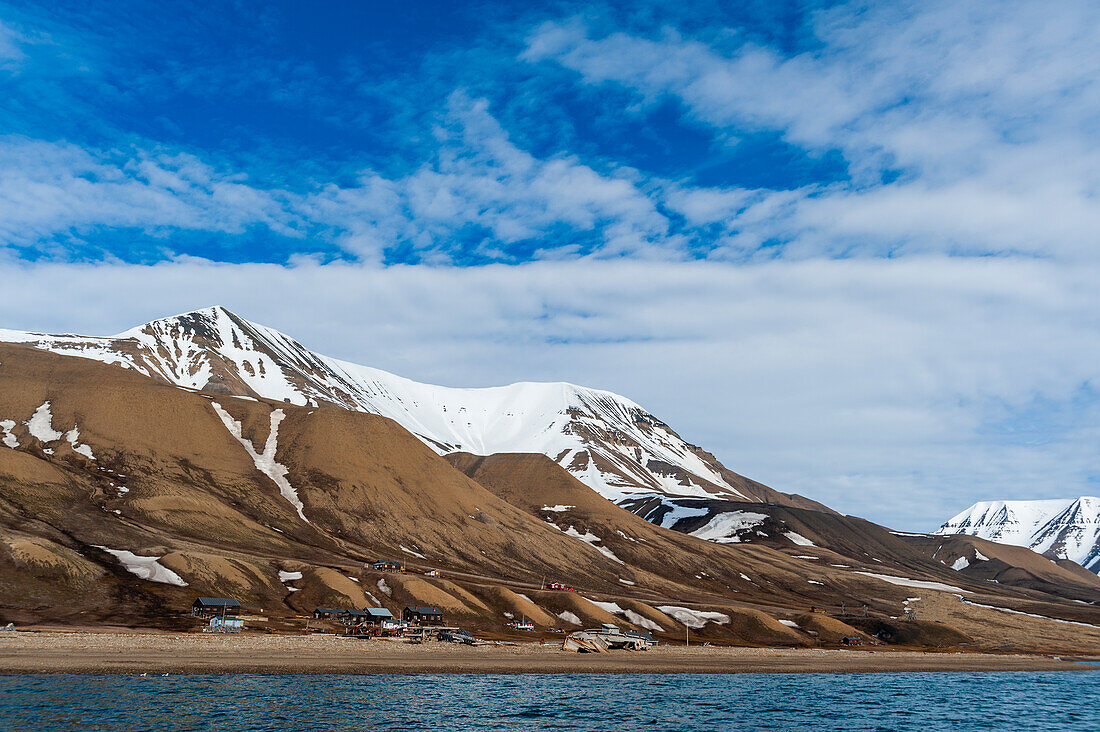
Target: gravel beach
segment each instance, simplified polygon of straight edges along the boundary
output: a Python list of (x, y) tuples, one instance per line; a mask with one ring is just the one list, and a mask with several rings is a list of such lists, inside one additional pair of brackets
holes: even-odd
[(669, 673), (974, 671), (1094, 670), (1098, 668), (1049, 656), (969, 653), (935, 653), (878, 649), (828, 650), (662, 646), (642, 652), (619, 651), (602, 654), (577, 654), (560, 651), (560, 643), (507, 645), (461, 646), (435, 642), (420, 646), (392, 640), (354, 640), (331, 635), (306, 636), (258, 634), (220, 635), (114, 632), (21, 632), (0, 634), (0, 674), (46, 673), (149, 674), (238, 673), (292, 674), (303, 673)]

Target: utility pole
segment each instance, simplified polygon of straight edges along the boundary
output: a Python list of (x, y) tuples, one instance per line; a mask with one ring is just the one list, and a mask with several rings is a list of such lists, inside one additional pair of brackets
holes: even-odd
[(685, 638), (686, 646), (690, 648), (690, 627), (685, 623)]

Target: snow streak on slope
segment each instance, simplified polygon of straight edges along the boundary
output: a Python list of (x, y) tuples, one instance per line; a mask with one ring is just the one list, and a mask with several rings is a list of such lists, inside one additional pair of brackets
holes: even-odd
[(395, 420), (439, 453), (465, 451), (484, 455), (502, 452), (533, 452), (547, 455), (606, 498), (617, 502), (646, 495), (757, 500), (733, 487), (724, 479), (720, 464), (680, 438), (667, 425), (635, 403), (613, 393), (562, 383), (519, 383), (502, 387), (467, 389), (422, 384), (383, 371), (315, 354), (281, 333), (245, 320), (222, 308), (214, 307), (152, 322), (110, 338), (36, 334), (0, 330), (0, 341), (20, 342), (57, 353), (85, 357), (119, 365), (183, 387), (242, 396), (256, 396), (299, 405), (332, 405), (381, 415)]
[(977, 503), (943, 524), (935, 533), (942, 534), (966, 534), (1001, 543), (1026, 547), (1053, 559), (1069, 559), (1095, 572), (1100, 573), (1100, 498), (1083, 497), (1076, 499), (1064, 499), (1025, 501), (993, 501)]
[(304, 515), (303, 506), (295, 490), (286, 478), (287, 468), (275, 461), (277, 446), (278, 427), (285, 415), (282, 409), (274, 409), (270, 416), (270, 430), (262, 453), (257, 453), (250, 440), (243, 436), (241, 423), (235, 420), (216, 402), (210, 402), (223, 423), (236, 440), (241, 444), (252, 459), (258, 470), (272, 479), (279, 488), (282, 496), (296, 508), (298, 514), (304, 521), (308, 521)]

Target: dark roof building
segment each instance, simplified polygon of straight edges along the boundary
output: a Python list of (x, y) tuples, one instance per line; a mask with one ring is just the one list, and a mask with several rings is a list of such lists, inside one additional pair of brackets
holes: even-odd
[(407, 622), (417, 624), (442, 625), (444, 616), (442, 611), (438, 608), (427, 606), (406, 606), (403, 611), (402, 618)]
[(314, 609), (313, 616), (316, 619), (321, 619), (333, 617), (338, 617), (346, 614), (350, 611), (346, 609), (328, 608), (319, 607)]
[(404, 571), (403, 565), (399, 562), (388, 560), (380, 560), (373, 563), (372, 567), (375, 571), (388, 572), (400, 572)]
[(240, 603), (236, 599), (228, 598), (221, 598), (199, 597), (194, 602), (192, 608), (192, 615), (196, 617), (210, 617), (216, 615), (236, 615), (241, 607)]

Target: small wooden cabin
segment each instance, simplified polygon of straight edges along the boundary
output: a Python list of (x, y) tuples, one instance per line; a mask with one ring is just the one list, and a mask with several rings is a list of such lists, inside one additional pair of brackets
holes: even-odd
[(401, 563), (390, 560), (381, 560), (373, 562), (372, 566), (373, 571), (398, 573), (405, 571), (403, 564)]
[(415, 625), (442, 626), (444, 622), (443, 612), (438, 608), (426, 606), (406, 606), (403, 611), (402, 619), (408, 623)]
[(394, 621), (394, 616), (387, 608), (368, 607), (361, 611), (365, 615), (364, 622), (373, 625), (380, 625)]

